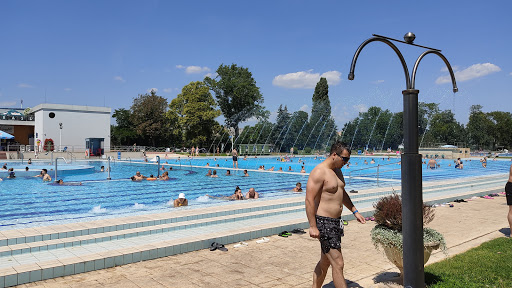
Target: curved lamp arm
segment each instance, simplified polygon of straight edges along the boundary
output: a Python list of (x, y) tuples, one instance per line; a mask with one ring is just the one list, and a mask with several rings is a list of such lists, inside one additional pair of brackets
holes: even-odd
[(458, 92), (458, 88), (457, 87), (455, 78), (454, 73), (450, 64), (446, 57), (438, 51), (432, 50), (428, 50), (421, 54), (418, 58), (414, 66), (412, 74), (411, 89), (415, 89), (415, 78), (418, 66), (423, 57), (429, 54), (433, 54), (437, 55), (443, 60), (446, 65), (451, 77), (453, 87), (453, 91), (454, 93)]
[(383, 38), (377, 37), (372, 37), (363, 42), (358, 48), (355, 53), (352, 62), (349, 74), (348, 75), (348, 80), (353, 80), (354, 78), (354, 72), (357, 59), (360, 53), (365, 46), (370, 43), (375, 41), (379, 41), (384, 43), (391, 47), (396, 53), (400, 60), (402, 64), (404, 70), (406, 81), (406, 86), (408, 90), (410, 87), (410, 82), (409, 73), (406, 62), (403, 56), (397, 47), (391, 42)]

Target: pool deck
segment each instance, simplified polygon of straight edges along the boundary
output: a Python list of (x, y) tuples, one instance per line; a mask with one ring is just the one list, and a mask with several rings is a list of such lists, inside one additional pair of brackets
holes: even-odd
[[(233, 244), (225, 245), (230, 251), (210, 251), (206, 249), (90, 272), (25, 284), (17, 287), (184, 287), (311, 287), (312, 271), (320, 254), (317, 240), (310, 238), (308, 234), (300, 235), (295, 234), (287, 238), (271, 236), (268, 243), (257, 244), (255, 240), (247, 240), (248, 246), (234, 249)], [(447, 256), (438, 250), (430, 257), (429, 264), (442, 260), (470, 249), (490, 240), (510, 233), (506, 217), (508, 210), (505, 197), (501, 196), (494, 199), (477, 198), (467, 203), (454, 203), (455, 207), (442, 206), (435, 208), (436, 217), (429, 226), (444, 234), (448, 247)], [(345, 261), (345, 275), (351, 287), (402, 287), (396, 284), (398, 269), (391, 264), (382, 253), (376, 250), (371, 243), (370, 231), (376, 223), (359, 224), (355, 221), (350, 221), (342, 241), (342, 250)], [(329, 270), (323, 287), (334, 287)]]

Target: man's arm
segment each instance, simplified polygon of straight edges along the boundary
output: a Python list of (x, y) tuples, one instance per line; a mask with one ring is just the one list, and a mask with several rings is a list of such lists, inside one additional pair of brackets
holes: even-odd
[(316, 218), (317, 206), (315, 200), (320, 194), (322, 190), (323, 186), (323, 180), (318, 170), (313, 170), (309, 177), (307, 184), (305, 202), (305, 207), (307, 216), (310, 226), (309, 233), (310, 231), (310, 237), (315, 238), (319, 238), (319, 232), (316, 225)]

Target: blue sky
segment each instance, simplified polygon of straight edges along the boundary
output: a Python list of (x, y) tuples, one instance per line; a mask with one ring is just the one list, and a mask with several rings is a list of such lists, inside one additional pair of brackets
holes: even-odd
[[(420, 90), (420, 101), (440, 103), (440, 108), (454, 111), (459, 122), (467, 123), (470, 105), (481, 104), (484, 111), (511, 111), (512, 63), (509, 53), (512, 3), (507, 1), (258, 1), (22, 1), (2, 0), (0, 6), (0, 107), (19, 107), (21, 98), (26, 108), (46, 102), (51, 103), (129, 108), (134, 97), (155, 87), (157, 94), (172, 100), (188, 82), (201, 80), (209, 73), (213, 74), (219, 65), (234, 63), (249, 68), (262, 91), (265, 106), (274, 116), (279, 104), (286, 104), (292, 112), (301, 109), (309, 112), (314, 86), (321, 75), (328, 78), (333, 115), (340, 126), (374, 104), (397, 113), (402, 110), (402, 91), (405, 87), (403, 71), (398, 59), (392, 50), (383, 43), (372, 43), (364, 49), (358, 60), (354, 81), (346, 80), (352, 57), (359, 45), (374, 33), (400, 39), (410, 30), (416, 34), (416, 44), (439, 48), (455, 69), (460, 93), (453, 95), (450, 84), (442, 80), (447, 74), (441, 60), (436, 55), (429, 55), (422, 60), (416, 79), (416, 88)], [(409, 70), (424, 50), (403, 44), (397, 44), (408, 62)]]

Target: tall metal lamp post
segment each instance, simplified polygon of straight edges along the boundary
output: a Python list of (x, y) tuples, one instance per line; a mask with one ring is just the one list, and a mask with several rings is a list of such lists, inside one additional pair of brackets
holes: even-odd
[(58, 131), (60, 132), (59, 135), (59, 152), (62, 152), (62, 135), (63, 123), (59, 123), (60, 130)]
[[(425, 287), (424, 272), (423, 215), (422, 180), (421, 157), (419, 153), (418, 140), (418, 98), (419, 90), (415, 90), (415, 77), (418, 66), (423, 57), (429, 54), (434, 54), (438, 56), (443, 60), (447, 67), (451, 77), (454, 93), (458, 91), (453, 71), (451, 66), (447, 59), (442, 55), (440, 50), (413, 44), (415, 37), (414, 33), (408, 32), (404, 37), (404, 41), (374, 34), (373, 37), (366, 40), (360, 45), (354, 55), (348, 77), (349, 80), (353, 80), (355, 67), (358, 57), (364, 47), (368, 44), (375, 41), (382, 42), (389, 46), (395, 51), (401, 62), (404, 70), (406, 82), (406, 90), (402, 90), (403, 98), (403, 117), (404, 151), (402, 157), (401, 178), (402, 176), (402, 215), (404, 287)], [(399, 50), (391, 41), (403, 43), (427, 49), (416, 60), (412, 73), (412, 77), (409, 77), (409, 72), (407, 65), (403, 56)]]

